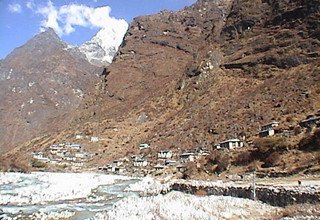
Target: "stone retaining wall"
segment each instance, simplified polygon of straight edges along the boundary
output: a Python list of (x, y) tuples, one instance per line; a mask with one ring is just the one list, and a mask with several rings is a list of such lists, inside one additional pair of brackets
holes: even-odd
[[(260, 186), (256, 186), (256, 199), (268, 204), (275, 206), (280, 206), (282, 207), (293, 204), (310, 203), (320, 203), (320, 191), (312, 187), (276, 187)], [(170, 190), (180, 191), (186, 193), (192, 194), (196, 194), (200, 191), (205, 191), (209, 195), (226, 196), (230, 196), (242, 198), (252, 198), (253, 193), (251, 187), (232, 186), (204, 186), (194, 185), (186, 183), (173, 183)]]

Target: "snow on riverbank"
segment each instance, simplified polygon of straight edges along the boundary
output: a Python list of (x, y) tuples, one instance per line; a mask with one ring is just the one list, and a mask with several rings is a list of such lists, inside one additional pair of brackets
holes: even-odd
[(171, 220), (180, 219), (260, 219), (264, 216), (269, 215), (276, 212), (277, 209), (271, 206), (258, 202), (246, 199), (234, 198), (232, 197), (216, 196), (199, 197), (195, 196), (173, 191), (165, 195), (160, 195), (149, 197), (135, 198), (137, 197), (126, 198), (116, 203), (110, 211), (103, 213), (99, 213), (95, 215), (95, 220), (110, 219), (146, 219), (144, 220), (153, 219), (173, 219)]
[(155, 195), (159, 194), (162, 192), (166, 192), (170, 190), (171, 183), (169, 182), (165, 183), (161, 183), (160, 181), (155, 179), (151, 177), (144, 177), (138, 182), (130, 185), (124, 190), (128, 192), (130, 191), (135, 192), (140, 192), (140, 196)]
[(85, 198), (91, 194), (91, 191), (101, 185), (109, 185), (114, 183), (118, 180), (127, 180), (131, 178), (129, 177), (110, 175), (106, 175), (94, 173), (33, 173), (29, 174), (13, 173), (0, 173), (0, 205), (12, 204), (19, 205), (42, 204), (53, 201), (70, 200)]

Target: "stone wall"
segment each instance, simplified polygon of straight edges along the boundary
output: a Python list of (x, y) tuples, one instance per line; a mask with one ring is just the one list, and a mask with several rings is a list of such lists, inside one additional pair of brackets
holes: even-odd
[[(258, 186), (256, 189), (256, 199), (268, 204), (275, 206), (281, 206), (281, 207), (294, 204), (309, 203), (320, 203), (320, 191), (312, 187), (277, 187)], [(194, 185), (186, 183), (174, 183), (171, 187), (172, 190), (184, 192), (184, 193), (195, 194), (200, 191), (205, 191), (209, 195), (226, 196), (230, 196), (242, 198), (253, 198), (253, 192), (251, 187), (233, 186), (208, 186)]]

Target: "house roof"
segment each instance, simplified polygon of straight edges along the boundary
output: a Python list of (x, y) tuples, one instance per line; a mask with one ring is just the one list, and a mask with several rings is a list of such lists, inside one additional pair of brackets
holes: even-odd
[(158, 164), (153, 167), (157, 168), (164, 168), (165, 166)]
[(158, 153), (168, 153), (173, 151), (170, 150), (162, 150), (158, 151)]
[(190, 156), (195, 154), (191, 152), (187, 152), (179, 155), (182, 156)]
[(311, 117), (307, 119), (301, 121), (302, 123), (309, 122), (313, 121), (320, 120), (320, 116), (314, 116), (312, 117)]
[(268, 123), (263, 125), (264, 126), (266, 126), (274, 124), (279, 124), (279, 122), (277, 121), (272, 121)]
[(242, 142), (238, 139), (230, 139), (226, 140), (222, 142), (219, 143), (221, 144), (231, 142)]

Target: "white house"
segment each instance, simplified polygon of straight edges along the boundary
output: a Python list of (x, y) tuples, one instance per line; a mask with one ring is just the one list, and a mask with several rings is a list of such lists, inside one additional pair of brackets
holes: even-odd
[(122, 165), (123, 163), (123, 161), (115, 160), (112, 162), (112, 166), (117, 167)]
[(125, 172), (127, 170), (123, 167), (115, 167), (114, 170), (115, 173), (117, 173), (121, 174)]
[(165, 168), (166, 167), (160, 164), (158, 164), (153, 167), (157, 170), (161, 170)]
[(134, 161), (133, 164), (135, 167), (144, 167), (148, 165), (148, 161), (146, 160), (140, 159), (138, 159)]
[(56, 156), (59, 157), (63, 157), (67, 154), (67, 150), (65, 149), (61, 150), (60, 150), (56, 152)]
[(139, 145), (139, 149), (141, 150), (150, 148), (150, 144), (144, 143), (143, 143)]
[(265, 130), (263, 130), (259, 131), (259, 136), (262, 137), (272, 136), (275, 135), (275, 131), (272, 127), (271, 129)]
[(75, 138), (78, 139), (83, 139), (83, 135), (79, 134), (77, 134)]
[(50, 160), (48, 157), (47, 158), (43, 152), (39, 152), (37, 153), (33, 153), (32, 155), (34, 159), (44, 162), (49, 162)]
[(99, 137), (93, 136), (90, 138), (90, 142), (98, 142), (99, 141)]
[(274, 128), (279, 126), (279, 122), (275, 121), (273, 121), (269, 123), (262, 126), (259, 132), (259, 136), (262, 137), (272, 136), (275, 135), (275, 131)]
[(171, 166), (176, 164), (177, 162), (174, 160), (165, 160), (165, 166)]
[(64, 160), (69, 161), (75, 161), (78, 159), (76, 157), (72, 156), (68, 156), (64, 157)]
[(184, 172), (186, 170), (186, 166), (181, 164), (180, 164), (176, 166), (176, 169), (180, 172)]
[(320, 120), (320, 116), (316, 116), (313, 115), (309, 116), (308, 115), (307, 119), (303, 120), (299, 123), (301, 127), (308, 128), (312, 128), (317, 126), (318, 123), (319, 125)]
[(219, 143), (220, 148), (231, 149), (240, 148), (244, 146), (242, 141), (238, 139), (230, 139)]
[(279, 122), (275, 121), (273, 121), (269, 123), (262, 126), (260, 130), (261, 131), (272, 129), (278, 126), (279, 126)]
[(184, 163), (190, 161), (194, 161), (195, 159), (195, 154), (191, 152), (186, 152), (188, 153), (184, 153), (180, 155), (180, 161)]
[(88, 156), (87, 153), (83, 152), (76, 152), (75, 155), (76, 158), (82, 158), (82, 159), (87, 157)]
[(207, 156), (211, 153), (205, 148), (200, 147), (198, 148), (197, 148), (193, 151), (197, 154), (195, 155), (202, 156)]
[(68, 147), (74, 150), (80, 150), (81, 149), (81, 145), (79, 144), (69, 144)]
[(172, 157), (173, 156), (173, 152), (170, 150), (162, 150), (157, 153), (158, 159), (168, 159)]
[(71, 163), (73, 167), (74, 166), (77, 167), (81, 167), (85, 164), (81, 161), (75, 161)]

